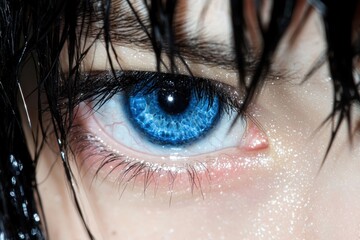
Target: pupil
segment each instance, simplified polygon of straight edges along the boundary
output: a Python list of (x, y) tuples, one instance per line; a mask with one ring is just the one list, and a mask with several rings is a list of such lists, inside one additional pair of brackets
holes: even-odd
[(190, 101), (191, 95), (190, 91), (183, 89), (181, 91), (175, 90), (163, 89), (159, 91), (158, 96), (158, 101), (160, 106), (166, 113), (171, 114), (179, 114), (185, 111), (188, 106)]

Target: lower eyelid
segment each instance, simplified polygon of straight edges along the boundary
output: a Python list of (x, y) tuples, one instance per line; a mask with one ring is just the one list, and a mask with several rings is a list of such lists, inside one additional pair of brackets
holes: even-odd
[(94, 119), (90, 108), (85, 104), (78, 109), (81, 109), (75, 122), (78, 127), (74, 128), (72, 136), (76, 136), (71, 143), (78, 161), (80, 161), (81, 170), (86, 173), (92, 176), (97, 175), (104, 180), (126, 186), (130, 182), (136, 180), (140, 187), (149, 186), (153, 185), (157, 189), (163, 189), (165, 192), (171, 190), (193, 192), (194, 188), (198, 188), (202, 191), (207, 187), (216, 184), (230, 183), (239, 178), (246, 179), (248, 175), (256, 175), (257, 172), (268, 168), (273, 162), (268, 153), (268, 142), (264, 133), (260, 130), (258, 126), (251, 121), (249, 123), (241, 144), (235, 147), (232, 147), (209, 153), (188, 157), (181, 156), (180, 154), (173, 154), (166, 156), (152, 156), (138, 152), (121, 145), (113, 140), (103, 132)]

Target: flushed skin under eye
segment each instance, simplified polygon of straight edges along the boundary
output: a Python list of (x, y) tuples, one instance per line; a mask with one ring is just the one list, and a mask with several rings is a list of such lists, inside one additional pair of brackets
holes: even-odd
[[(157, 189), (162, 188), (169, 190), (181, 189), (189, 191), (195, 187), (202, 188), (207, 184), (225, 181), (232, 181), (240, 176), (246, 175), (272, 163), (271, 159), (267, 153), (268, 142), (264, 133), (248, 118), (242, 117), (236, 118), (236, 111), (220, 109), (224, 108), (218, 99), (231, 98), (231, 96), (216, 96), (197, 92), (200, 97), (194, 97), (194, 103), (185, 107), (177, 118), (181, 120), (184, 110), (205, 104), (206, 108), (201, 108), (204, 114), (208, 114), (205, 109), (213, 110), (213, 118), (218, 120), (208, 122), (210, 131), (206, 129), (203, 137), (191, 139), (188, 144), (160, 144), (160, 141), (153, 141), (138, 130), (136, 124), (132, 123), (134, 116), (130, 116), (122, 99), (127, 95), (135, 99), (139, 98), (156, 99), (160, 93), (156, 87), (151, 91), (146, 90), (122, 92), (115, 95), (94, 112), (92, 109), (96, 102), (82, 103), (79, 107), (76, 122), (78, 126), (73, 132), (77, 137), (73, 144), (76, 155), (86, 172), (90, 171), (94, 174), (99, 174), (108, 180), (117, 182), (126, 186), (130, 181), (138, 182), (142, 186), (154, 185)], [(149, 129), (160, 129), (165, 123), (161, 123)], [(173, 113), (168, 113), (163, 116), (163, 121), (167, 120)], [(175, 141), (171, 138), (161, 141)], [(232, 125), (234, 118), (238, 120)], [(218, 91), (225, 95), (225, 91)], [(210, 80), (207, 84), (213, 84)], [(178, 129), (183, 128), (179, 124)]]

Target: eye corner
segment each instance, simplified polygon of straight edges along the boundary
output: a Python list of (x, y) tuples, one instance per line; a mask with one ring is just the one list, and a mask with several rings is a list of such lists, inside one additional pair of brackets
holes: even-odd
[(247, 126), (248, 124), (247, 129), (244, 135), (243, 140), (243, 144), (241, 144), (240, 148), (246, 151), (258, 151), (267, 149), (269, 146), (269, 141), (267, 136), (265, 132), (258, 126), (253, 121), (249, 120)]

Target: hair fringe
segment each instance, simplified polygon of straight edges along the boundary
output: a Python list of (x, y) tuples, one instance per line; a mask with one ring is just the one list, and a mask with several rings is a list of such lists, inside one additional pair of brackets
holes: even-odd
[[(111, 38), (111, 26), (109, 19), (113, 2), (109, 0), (42, 0), (34, 1), (12, 0), (2, 0), (0, 4), (0, 90), (1, 112), (0, 137), (7, 140), (6, 145), (0, 149), (0, 233), (7, 238), (16, 238), (20, 233), (32, 239), (44, 239), (47, 234), (45, 222), (37, 187), (35, 176), (35, 163), (31, 157), (26, 145), (21, 119), (20, 110), (27, 107), (25, 102), (18, 102), (19, 92), (21, 84), (20, 79), (24, 66), (29, 59), (33, 59), (36, 72), (39, 104), (38, 108), (42, 135), (46, 137), (48, 130), (43, 126), (42, 112), (50, 111), (54, 132), (58, 141), (58, 150), (61, 155), (63, 166), (75, 204), (90, 239), (94, 238), (85, 220), (78, 201), (73, 174), (70, 167), (67, 153), (68, 147), (67, 136), (72, 126), (73, 108), (76, 103), (76, 92), (81, 74), (80, 65), (90, 48), (84, 44), (88, 38), (91, 30), (89, 25), (95, 12), (95, 4), (100, 4), (103, 24), (98, 36), (103, 37), (111, 67), (115, 75), (114, 64), (109, 56), (116, 53)], [(332, 112), (326, 120), (332, 122), (332, 136), (327, 149), (328, 153), (336, 137), (339, 127), (346, 121), (350, 137), (352, 135), (351, 116), (352, 108), (360, 104), (359, 83), (354, 79), (355, 59), (359, 57), (360, 41), (359, 32), (354, 42), (353, 22), (356, 16), (355, 10), (358, 6), (358, 0), (349, 0), (342, 4), (329, 0), (310, 0), (310, 4), (319, 11), (322, 17), (326, 35), (327, 48), (326, 57), (329, 63), (334, 91), (334, 103)], [(292, 20), (293, 13), (296, 7), (297, 0), (273, 0), (270, 21), (267, 27), (259, 25), (263, 44), (256, 70), (249, 83), (245, 83), (246, 69), (245, 57), (249, 50), (249, 43), (245, 36), (246, 27), (244, 12), (244, 1), (230, 0), (234, 48), (240, 83), (246, 90), (246, 96), (243, 108), (245, 109), (257, 95), (271, 66), (271, 61), (280, 41)], [(181, 53), (177, 47), (176, 35), (174, 31), (174, 19), (178, 4), (178, 0), (144, 0), (150, 21), (150, 30), (143, 24), (130, 0), (123, 0), (129, 7), (150, 39), (156, 58), (157, 70), (162, 71), (164, 54), (170, 61), (170, 72), (177, 73), (175, 58), (181, 58)], [(60, 67), (59, 57), (65, 46), (70, 70), (64, 74)], [(21, 203), (28, 201), (28, 211), (34, 216), (39, 216), (42, 220), (26, 217), (18, 204), (14, 206), (13, 202)], [(255, 1), (259, 18), (263, 0)], [(47, 102), (45, 107), (41, 102), (41, 94), (45, 94)], [(17, 193), (13, 199), (6, 197), (12, 191)], [(16, 178), (16, 184), (10, 185), (12, 176)], [(66, 105), (61, 101), (66, 93)], [(36, 148), (40, 148), (45, 143), (41, 142)], [(40, 208), (36, 209), (37, 203), (40, 203)], [(24, 169), (19, 169), (20, 164)]]

